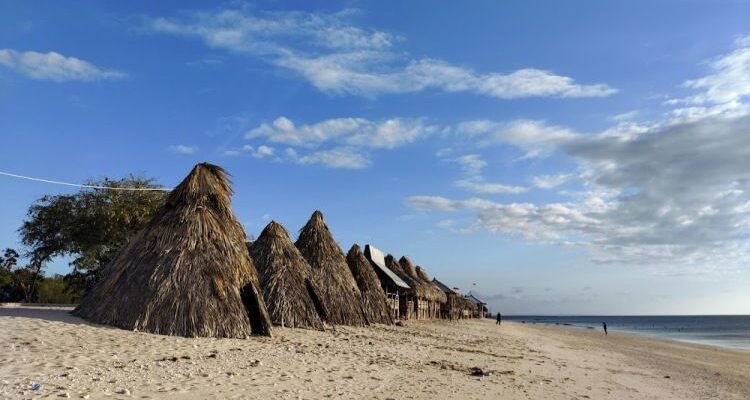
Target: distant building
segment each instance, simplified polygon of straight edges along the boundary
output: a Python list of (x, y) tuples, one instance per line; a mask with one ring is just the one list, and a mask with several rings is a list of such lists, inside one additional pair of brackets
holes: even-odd
[(469, 293), (470, 294), (464, 296), (464, 298), (471, 302), (475, 306), (474, 313), (475, 318), (483, 318), (489, 316), (489, 310), (486, 303), (479, 299), (473, 294)]

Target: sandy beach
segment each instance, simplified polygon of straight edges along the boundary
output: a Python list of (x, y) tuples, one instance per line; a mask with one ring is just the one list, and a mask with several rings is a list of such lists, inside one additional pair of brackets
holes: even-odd
[[(43, 398), (201, 399), (206, 398), (355, 399), (444, 399), (750, 399), (750, 353), (615, 333), (605, 336), (597, 331), (506, 322), (500, 328), (490, 320), (407, 322), (404, 327), (375, 325), (367, 328), (338, 327), (334, 330), (320, 331), (276, 328), (272, 338), (256, 337), (247, 340), (225, 339), (193, 339), (155, 335), (92, 325), (68, 314), (67, 308), (0, 307), (0, 398), (22, 399)], [(481, 378), (469, 375), (474, 366), (491, 373)], [(34, 383), (42, 385), (38, 390), (31, 390)]]

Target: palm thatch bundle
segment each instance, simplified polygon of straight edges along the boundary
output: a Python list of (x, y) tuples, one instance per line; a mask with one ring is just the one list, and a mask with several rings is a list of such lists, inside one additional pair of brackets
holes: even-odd
[(416, 269), (411, 262), (406, 256), (403, 256), (398, 263), (406, 274), (419, 286), (424, 293), (422, 297), (428, 300), (443, 303), (446, 301), (446, 294), (428, 281), (422, 279), (419, 276)]
[(295, 328), (306, 328), (323, 329), (323, 320), (327, 319), (327, 311), (321, 300), (320, 291), (313, 277), (311, 268), (299, 251), (292, 242), (285, 228), (272, 220), (250, 248), (251, 257), (255, 261), (260, 277), (261, 287), (271, 321), (278, 325)]
[(343, 252), (334, 239), (329, 229), (325, 223), (321, 212), (316, 210), (307, 223), (301, 230), (295, 245), (312, 269), (312, 274), (320, 290), (321, 299), (328, 313), (328, 321), (335, 325), (365, 326), (367, 322), (362, 307), (362, 298), (356, 282), (348, 266)]
[(155, 214), (153, 218), (115, 257), (104, 269), (102, 279), (87, 295), (74, 313), (90, 321), (127, 329), (169, 335), (192, 337), (220, 337), (243, 338), (251, 334), (270, 334), (270, 320), (260, 291), (257, 273), (244, 245), (246, 234), (230, 208), (231, 187), (224, 169), (214, 165), (204, 163), (196, 165), (190, 173), (169, 195), (164, 206)]
[(353, 244), (346, 257), (347, 264), (360, 290), (363, 310), (368, 323), (392, 324), (391, 310), (388, 305), (388, 300), (376, 274), (371, 265), (357, 244)]

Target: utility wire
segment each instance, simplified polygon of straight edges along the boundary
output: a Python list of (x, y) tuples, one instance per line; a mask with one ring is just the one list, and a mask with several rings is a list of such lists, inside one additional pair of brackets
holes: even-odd
[(79, 184), (57, 181), (14, 174), (0, 171), (0, 175), (33, 181), (53, 184), (76, 187), (94, 189), (129, 191), (171, 191), (171, 188), (146, 188), (124, 187), (114, 187)]

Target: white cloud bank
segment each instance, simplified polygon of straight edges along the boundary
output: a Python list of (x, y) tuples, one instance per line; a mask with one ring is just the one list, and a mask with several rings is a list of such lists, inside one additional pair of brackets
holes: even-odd
[[(315, 123), (298, 125), (288, 118), (281, 116), (271, 122), (263, 123), (247, 132), (244, 137), (249, 140), (263, 140), (268, 143), (281, 144), (289, 146), (282, 158), (277, 156), (276, 160), (293, 162), (303, 165), (318, 164), (332, 168), (361, 169), (371, 165), (371, 152), (379, 150), (391, 150), (414, 142), (429, 136), (437, 131), (437, 127), (426, 123), (423, 119), (413, 119), (395, 118), (375, 121), (362, 118), (337, 118), (320, 121)], [(230, 150), (231, 155), (241, 154), (236, 150)]]
[(33, 51), (18, 52), (14, 49), (0, 49), (0, 66), (6, 67), (36, 80), (49, 80), (57, 82), (78, 81), (90, 81), (125, 78), (126, 74), (118, 71), (101, 68), (94, 65), (89, 62), (73, 57), (65, 56), (56, 52), (41, 53)]
[(475, 121), (464, 125), (460, 131), (489, 143), (499, 142), (515, 146), (533, 156), (553, 152), (565, 155), (577, 164), (578, 174), (536, 177), (533, 183), (537, 188), (552, 188), (571, 179), (580, 180), (584, 188), (572, 201), (546, 204), (489, 201), (481, 198), (455, 199), (432, 195), (413, 196), (406, 199), (407, 204), (416, 209), (439, 213), (463, 212), (473, 216), (472, 222), (464, 228), (519, 236), (527, 240), (579, 246), (589, 249), (594, 260), (600, 262), (658, 265), (660, 271), (671, 273), (709, 273), (739, 268), (750, 259), (750, 130), (750, 115), (745, 100), (750, 91), (750, 40), (741, 40), (735, 50), (711, 64), (712, 74), (685, 84), (701, 91), (672, 105), (699, 104), (704, 112), (691, 114), (690, 118), (674, 117), (685, 108), (675, 108), (663, 121), (646, 126), (631, 124), (621, 125), (596, 135), (585, 135), (538, 121), (522, 121), (501, 124), (488, 121)]
[(150, 27), (154, 32), (198, 38), (204, 41), (208, 46), (263, 59), (276, 66), (296, 72), (317, 88), (325, 92), (373, 97), (381, 94), (417, 92), (430, 89), (448, 92), (466, 92), (503, 99), (531, 97), (555, 97), (566, 98), (610, 96), (618, 91), (605, 84), (581, 84), (570, 78), (544, 69), (526, 68), (506, 73), (492, 72), (484, 73), (436, 59), (429, 58), (413, 59), (395, 47), (403, 39), (386, 32), (363, 29), (350, 23), (353, 12), (345, 11), (331, 14), (296, 12), (259, 12), (246, 8), (208, 12), (196, 12), (185, 18), (158, 18), (150, 21)]

